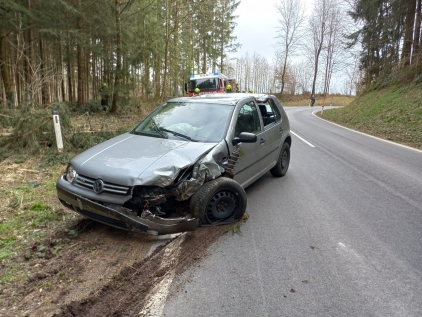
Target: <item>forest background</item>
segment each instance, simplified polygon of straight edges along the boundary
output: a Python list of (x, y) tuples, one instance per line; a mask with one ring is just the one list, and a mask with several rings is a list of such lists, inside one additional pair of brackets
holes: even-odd
[(270, 61), (254, 52), (240, 57), (232, 57), (241, 45), (233, 34), (236, 27), (236, 10), (241, 2), (234, 0), (93, 0), (88, 2), (80, 0), (1, 0), (0, 5), (0, 109), (4, 111), (29, 103), (35, 107), (46, 107), (52, 103), (65, 102), (78, 108), (98, 103), (100, 86), (106, 83), (111, 96), (111, 111), (116, 112), (118, 108), (140, 107), (144, 100), (164, 99), (169, 96), (182, 95), (184, 84), (192, 73), (205, 73), (209, 71), (219, 71), (237, 79), (242, 89), (253, 88), (255, 92), (266, 92), (282, 94), (330, 94), (333, 78), (340, 76), (345, 81), (335, 89), (343, 94), (354, 95), (403, 68), (413, 66), (413, 75), (419, 74), (418, 66), (421, 52), (421, 0), (370, 1), (356, 0), (315, 0), (310, 11), (304, 0), (279, 0), (271, 10), (279, 13), (278, 27), (275, 31), (274, 59)]

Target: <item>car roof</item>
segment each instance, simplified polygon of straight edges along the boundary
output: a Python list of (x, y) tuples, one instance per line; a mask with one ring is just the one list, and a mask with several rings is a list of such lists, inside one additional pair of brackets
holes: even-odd
[(173, 102), (188, 102), (211, 103), (217, 103), (231, 105), (235, 105), (240, 101), (246, 99), (252, 98), (258, 100), (265, 100), (271, 96), (267, 94), (241, 93), (214, 93), (210, 94), (205, 94), (197, 96), (191, 97), (180, 97), (167, 100)]

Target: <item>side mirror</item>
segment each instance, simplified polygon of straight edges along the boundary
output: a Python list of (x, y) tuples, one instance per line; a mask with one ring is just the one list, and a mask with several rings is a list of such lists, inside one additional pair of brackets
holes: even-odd
[(240, 143), (254, 143), (257, 141), (257, 137), (255, 134), (247, 132), (241, 132), (239, 136), (234, 138), (232, 141), (232, 145), (234, 145), (234, 146)]

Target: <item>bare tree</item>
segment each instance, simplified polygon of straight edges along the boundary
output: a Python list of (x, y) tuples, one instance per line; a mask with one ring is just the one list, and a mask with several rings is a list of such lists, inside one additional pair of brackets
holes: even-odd
[(278, 21), (279, 25), (277, 29), (277, 36), (278, 40), (277, 44), (279, 52), (278, 57), (281, 58), (281, 94), (284, 92), (286, 72), (287, 72), (287, 66), (291, 57), (295, 52), (303, 37), (303, 31), (302, 26), (306, 17), (304, 3), (300, 0), (279, 0), (279, 3), (275, 4), (275, 6), (280, 16)]
[(274, 79), (275, 75), (274, 70), (275, 69), (274, 65), (265, 58), (254, 52), (252, 56), (249, 56), (247, 52), (244, 57), (238, 58), (233, 58), (232, 60), (226, 59), (225, 64), (225, 74), (230, 77), (236, 79), (240, 91), (248, 91), (251, 89), (257, 93), (267, 93), (275, 91), (274, 84)]
[(314, 3), (313, 10), (310, 18), (309, 27), (309, 33), (312, 34), (312, 40), (310, 44), (306, 48), (309, 58), (314, 67), (314, 71), (313, 78), (311, 94), (314, 95), (315, 93), (316, 82), (318, 73), (319, 61), (321, 53), (324, 48), (324, 40), (327, 34), (328, 20), (330, 10), (333, 0), (316, 0)]
[(410, 0), (406, 2), (408, 3), (406, 16), (405, 21), (405, 26), (403, 42), (402, 51), (402, 60), (404, 63), (404, 65), (410, 65), (410, 60), (412, 48), (414, 31), (414, 27), (416, 7), (416, 1), (414, 0)]
[[(324, 95), (329, 94), (330, 90), (330, 86), (332, 75), (335, 69), (341, 62), (339, 59), (339, 53), (343, 51), (343, 47), (341, 45), (341, 38), (343, 31), (343, 27), (342, 23), (345, 19), (346, 14), (341, 10), (340, 4), (333, 1), (333, 2), (327, 21), (327, 33), (325, 37), (324, 51), (325, 55), (325, 66), (324, 91), (323, 90)], [(344, 54), (343, 57), (344, 60)]]
[(361, 73), (359, 69), (359, 56), (355, 55), (353, 59), (353, 63), (352, 66), (354, 67), (348, 67), (350, 68), (346, 71), (347, 75), (348, 81), (349, 86), (347, 91), (346, 94), (351, 95), (356, 94), (357, 86), (360, 79)]
[(312, 68), (310, 68), (306, 62), (302, 62), (302, 63), (295, 65), (293, 65), (293, 71), (295, 75), (296, 79), (298, 83), (298, 93), (303, 93), (301, 94), (309, 93), (309, 92), (311, 88), (311, 79), (313, 75)]
[(415, 20), (414, 41), (414, 46), (412, 52), (412, 61), (413, 63), (416, 59), (417, 55), (421, 52), (421, 22), (422, 6), (422, 2), (421, 0), (417, 0), (416, 15)]

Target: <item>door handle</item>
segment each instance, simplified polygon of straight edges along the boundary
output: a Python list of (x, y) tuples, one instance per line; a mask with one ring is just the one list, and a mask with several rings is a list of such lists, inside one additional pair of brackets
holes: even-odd
[(265, 143), (265, 139), (261, 138), (260, 140), (260, 144), (264, 144)]

